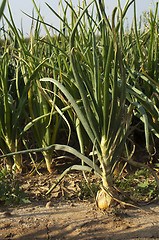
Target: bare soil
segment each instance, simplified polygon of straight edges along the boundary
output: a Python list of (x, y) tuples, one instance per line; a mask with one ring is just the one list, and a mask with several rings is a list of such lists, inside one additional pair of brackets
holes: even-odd
[[(144, 240), (153, 239), (159, 239), (159, 206), (157, 203), (144, 206), (140, 209), (118, 205), (105, 212), (98, 210), (94, 202), (90, 202), (90, 200), (85, 200), (79, 188), (83, 176), (75, 172), (67, 176), (63, 181), (53, 192), (49, 197), (45, 197), (46, 192), (55, 181), (59, 175), (55, 174), (51, 175), (47, 174), (32, 176), (19, 176), (19, 181), (21, 185), (28, 194), (31, 201), (31, 203), (14, 207), (8, 207), (0, 206), (0, 239), (32, 240), (63, 239), (94, 240), (99, 239), (108, 240), (140, 239)], [(155, 211), (157, 213), (149, 212), (151, 210)], [(93, 182), (97, 181), (94, 177)]]

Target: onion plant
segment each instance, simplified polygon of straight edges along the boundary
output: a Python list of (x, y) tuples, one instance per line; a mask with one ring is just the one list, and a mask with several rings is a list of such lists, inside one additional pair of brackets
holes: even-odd
[[(114, 9), (112, 16), (112, 22), (111, 25), (106, 14), (103, 3), (99, 0), (99, 6), (96, 1), (91, 1), (84, 9), (76, 21), (70, 35), (70, 48), (69, 52), (70, 60), (70, 65), (73, 72), (74, 82), (78, 89), (81, 100), (80, 105), (67, 89), (67, 85), (65, 86), (55, 79), (47, 78), (41, 79), (41, 82), (50, 82), (57, 86), (67, 99), (76, 113), (76, 117), (80, 122), (85, 130), (93, 146), (97, 153), (97, 161), (92, 160), (90, 166), (90, 159), (83, 157), (83, 161), (94, 169), (95, 173), (99, 163), (101, 170), (97, 172), (100, 176), (102, 180), (102, 194), (104, 190), (105, 203), (107, 207), (111, 204), (113, 191), (113, 174), (118, 162), (118, 157), (125, 145), (127, 137), (129, 133), (129, 128), (131, 121), (132, 107), (126, 105), (126, 80), (125, 67), (122, 60), (122, 52), (118, 42), (118, 38), (122, 33), (123, 21), (118, 21), (115, 28), (115, 19), (117, 8)], [(95, 24), (93, 29), (89, 24), (89, 34), (92, 38), (86, 39), (85, 32), (86, 27), (80, 22), (85, 13), (88, 18), (88, 23), (92, 22), (91, 17), (88, 13), (88, 7), (94, 2), (99, 13), (98, 19), (100, 20), (99, 24)], [(120, 17), (123, 19), (131, 3), (128, 0)], [(104, 59), (102, 67), (100, 64), (100, 60), (97, 56), (98, 51), (105, 55), (106, 59)], [(107, 50), (107, 45), (100, 45), (107, 34), (109, 44)], [(101, 42), (97, 40), (95, 32), (97, 28), (100, 33)], [(83, 44), (84, 49), (81, 52), (81, 48), (79, 38), (81, 39), (82, 43), (86, 43), (86, 48)], [(79, 134), (80, 142), (83, 143), (82, 134)], [(80, 33), (81, 35), (78, 34), (78, 29), (81, 29)], [(85, 166), (83, 166), (83, 170), (85, 170)], [(100, 67), (103, 69), (100, 72)], [(67, 146), (65, 148), (67, 152)]]
[[(10, 49), (14, 42), (8, 46), (8, 39), (4, 42), (5, 44), (3, 50), (3, 55), (1, 56), (0, 69), (0, 113), (1, 111), (0, 118), (0, 140), (1, 152), (4, 153), (16, 151), (20, 150), (22, 144), (20, 134), (25, 121), (25, 107), (24, 103), (25, 95), (25, 91), (19, 91), (19, 82), (18, 69), (19, 61), (16, 61), (15, 58), (11, 58), (10, 56), (14, 52)], [(11, 168), (13, 164), (20, 172), (22, 169), (22, 160), (20, 155), (14, 158), (7, 161), (8, 167)]]
[(152, 134), (150, 139), (150, 133), (154, 134), (158, 137), (159, 130), (158, 126), (159, 112), (158, 98), (159, 76), (158, 68), (159, 64), (159, 39), (158, 26), (159, 22), (158, 9), (158, 3), (156, 2), (155, 10), (153, 15), (151, 8), (148, 15), (147, 13), (146, 23), (147, 23), (143, 30), (138, 28), (137, 24), (136, 13), (135, 0), (134, 2), (134, 26), (129, 37), (129, 39), (131, 35), (131, 40), (129, 45), (127, 45), (127, 50), (128, 54), (125, 55), (125, 62), (127, 66), (127, 70), (129, 75), (129, 79), (127, 87), (129, 93), (128, 98), (131, 102), (138, 102), (138, 110), (142, 108), (141, 112), (139, 111), (134, 111), (134, 113), (145, 125), (145, 132), (146, 146), (149, 153), (152, 154), (153, 150), (154, 142), (152, 142)]
[[(129, 155), (131, 150), (127, 148), (127, 143), (133, 114), (138, 117), (144, 124), (147, 151), (151, 152), (149, 141), (149, 130), (159, 136), (158, 120), (159, 118), (158, 99), (158, 27), (157, 3), (155, 14), (150, 13), (150, 29), (139, 33), (136, 22), (135, 0), (127, 0), (123, 11), (118, 0), (118, 6), (113, 10), (111, 22), (108, 17), (102, 0), (93, 0), (88, 4), (84, 0), (77, 13), (73, 7), (72, 1), (66, 2), (66, 7), (60, 2), (62, 13), (57, 13), (47, 4), (50, 11), (60, 19), (60, 31), (44, 22), (40, 12), (33, 0), (34, 6), (38, 14), (35, 31), (31, 31), (30, 44), (27, 45), (21, 31), (17, 31), (9, 8), (11, 21), (4, 17), (15, 36), (17, 46), (12, 47), (15, 57), (18, 71), (20, 71), (23, 81), (23, 92), (19, 88), (19, 74), (16, 75), (15, 86), (18, 102), (17, 109), (13, 108), (12, 96), (6, 86), (8, 61), (7, 46), (1, 59), (1, 100), (5, 114), (1, 121), (1, 134), (0, 145), (3, 146), (4, 142), (13, 138), (14, 149), (5, 143), (8, 149), (2, 152), (17, 151), (19, 146), (19, 138), (27, 149), (31, 146), (27, 144), (25, 133), (30, 129), (39, 148), (26, 150), (2, 155), (1, 158), (14, 156), (14, 159), (24, 153), (42, 152), (49, 172), (52, 172), (51, 163), (54, 150), (60, 150), (71, 153), (82, 160), (82, 165), (74, 165), (64, 171), (58, 180), (46, 194), (49, 194), (69, 170), (92, 171), (101, 178), (101, 189), (97, 195), (98, 206), (105, 209), (110, 205), (115, 197), (114, 180), (114, 174), (120, 160), (120, 154), (128, 162), (138, 167), (142, 165), (133, 162)], [(80, 148), (80, 152), (70, 146), (55, 144), (60, 118), (64, 120), (70, 130), (70, 125), (76, 127)], [(124, 32), (124, 20), (129, 7), (134, 3), (134, 31), (131, 27), (130, 35)], [(92, 156), (86, 156), (84, 150), (90, 141)], [(47, 37), (40, 38), (39, 33), (41, 24), (45, 29)], [(52, 37), (48, 27), (58, 34)], [(20, 123), (23, 115), (26, 119), (25, 125)], [(146, 38), (150, 44), (146, 46)], [(145, 59), (146, 53), (148, 57), (147, 63)], [(19, 124), (21, 128), (13, 128)], [(12, 130), (18, 130), (13, 135)], [(71, 17), (69, 24), (68, 13)], [(25, 112), (26, 107), (29, 114)]]
[[(54, 65), (51, 64), (53, 56), (48, 57), (46, 51), (49, 51), (48, 46), (47, 48), (38, 42), (40, 28), (38, 23), (36, 24), (35, 33), (36, 42), (31, 32), (30, 44), (27, 44), (21, 31), (18, 31), (13, 20), (11, 10), (8, 3), (8, 7), (10, 15), (10, 22), (4, 14), (5, 21), (7, 22), (12, 32), (15, 36), (16, 42), (16, 46), (11, 46), (12, 55), (14, 55), (15, 62), (18, 64), (16, 77), (13, 81), (13, 84), (16, 90), (16, 96), (18, 102), (14, 103), (15, 99), (9, 92), (8, 71), (7, 69), (9, 65), (8, 60), (9, 52), (7, 52), (7, 44), (4, 52), (4, 56), (2, 57), (1, 78), (1, 88), (3, 101), (1, 111), (4, 111), (4, 115), (0, 115), (5, 117), (1, 124), (1, 133), (9, 151), (17, 151), (20, 146), (19, 139), (20, 137), (26, 148), (31, 147), (27, 144), (28, 140), (24, 137), (24, 133), (31, 128), (34, 139), (38, 147), (44, 147), (52, 144), (55, 142), (58, 126), (59, 119), (58, 114), (65, 119), (55, 103), (56, 99), (56, 94), (52, 97), (40, 90), (39, 81), (36, 80), (46, 75), (49, 75), (50, 69), (54, 71)], [(49, 173), (52, 171), (51, 166), (53, 153), (51, 150), (43, 153)], [(25, 118), (25, 125), (18, 122), (22, 117)], [(20, 161), (18, 164), (16, 162), (17, 167), (21, 169)], [(25, 109), (31, 114), (30, 115), (26, 114)], [(42, 54), (47, 56), (44, 60)], [(49, 84), (48, 88), (52, 89), (52, 86)], [(15, 103), (18, 108), (19, 109), (14, 108)], [(55, 110), (56, 114), (53, 114)], [(21, 156), (17, 156), (18, 159)], [(55, 76), (55, 71), (53, 75)], [(30, 156), (33, 160), (31, 154)]]
[[(16, 45), (16, 42), (10, 31), (4, 32), (3, 39), (1, 39), (1, 44), (2, 44), (1, 48), (0, 65), (0, 113), (1, 111), (0, 118), (0, 149), (2, 153), (11, 152), (20, 150), (21, 143), (20, 132), (23, 125), (25, 108), (23, 104), (24, 97), (25, 88), (23, 92), (19, 90), (19, 80), (18, 71), (19, 61), (16, 61), (15, 57), (13, 57), (13, 52), (11, 48)], [(18, 157), (13, 156), (13, 159), (6, 159), (6, 163), (9, 169), (13, 166), (20, 171), (22, 170), (22, 160), (20, 155), (16, 156)], [(6, 2), (6, 1), (2, 1), (0, 9), (0, 19), (2, 15)], [(20, 92), (22, 95), (20, 97)]]

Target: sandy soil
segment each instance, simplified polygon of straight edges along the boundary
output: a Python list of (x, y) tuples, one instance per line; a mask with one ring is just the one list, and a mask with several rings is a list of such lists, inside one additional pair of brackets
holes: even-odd
[[(19, 177), (20, 184), (29, 195), (31, 202), (29, 204), (16, 207), (8, 207), (0, 206), (0, 239), (31, 240), (64, 239), (73, 240), (77, 239), (86, 240), (93, 239), (91, 240), (102, 239), (110, 240), (139, 239), (143, 240), (154, 239), (159, 239), (159, 205), (157, 203), (141, 207), (147, 211), (128, 207), (126, 208), (119, 205), (106, 212), (103, 212), (97, 209), (95, 204), (85, 200), (81, 200), (79, 185), (81, 181), (79, 173), (73, 173), (66, 177), (63, 181), (54, 191), (47, 200), (44, 196), (46, 192), (57, 178), (56, 174), (51, 176), (47, 174), (31, 177)], [(152, 210), (158, 213), (156, 214), (148, 211)]]
[[(80, 239), (84, 240), (93, 239), (91, 240), (100, 239), (112, 240), (133, 239), (140, 239), (144, 240), (153, 239), (159, 239), (159, 215), (147, 213), (140, 210), (130, 208), (128, 209), (118, 209), (115, 214), (108, 212), (104, 213), (96, 209), (95, 205), (91, 203), (77, 202), (75, 203), (67, 202), (47, 204), (39, 202), (20, 207), (5, 209), (1, 209), (0, 218), (0, 239), (10, 239), (23, 240), (44, 239), (42, 240), (51, 239)], [(159, 213), (159, 206), (155, 205), (151, 205), (149, 208)]]

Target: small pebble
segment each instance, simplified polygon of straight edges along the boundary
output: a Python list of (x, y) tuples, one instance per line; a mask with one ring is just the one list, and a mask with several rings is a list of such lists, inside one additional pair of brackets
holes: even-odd
[(53, 203), (50, 201), (46, 203), (46, 208), (48, 208), (53, 207)]

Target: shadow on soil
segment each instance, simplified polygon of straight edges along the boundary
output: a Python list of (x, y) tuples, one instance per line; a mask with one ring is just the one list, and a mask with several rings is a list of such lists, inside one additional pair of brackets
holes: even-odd
[(20, 236), (16, 235), (8, 235), (8, 238), (5, 237), (5, 239), (28, 240), (43, 240), (50, 239), (54, 240), (56, 239), (63, 240), (61, 239), (76, 240), (74, 239), (81, 240), (86, 240), (90, 239), (94, 240), (99, 239), (107, 240), (142, 239), (159, 239), (159, 221), (154, 223), (155, 226), (151, 226), (146, 228), (147, 223), (145, 224), (139, 224), (135, 226), (128, 225), (124, 223), (124, 220), (116, 221), (110, 220), (106, 220), (100, 221), (98, 220), (86, 221), (84, 223), (72, 222), (69, 225), (69, 221), (67, 219), (67, 223), (62, 225), (59, 223), (50, 221), (47, 223), (45, 222), (42, 226), (42, 223), (35, 229), (31, 227), (30, 229), (24, 230), (23, 235)]

